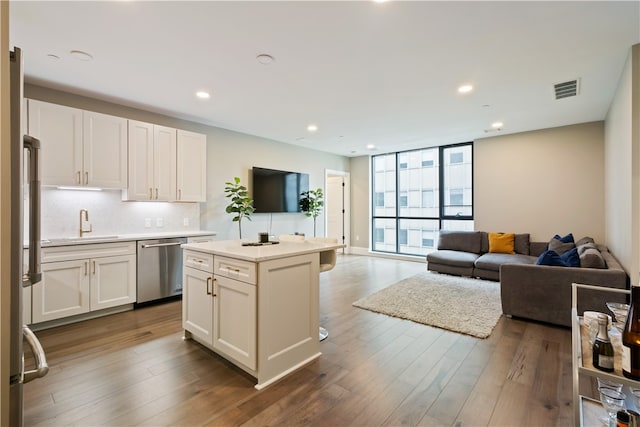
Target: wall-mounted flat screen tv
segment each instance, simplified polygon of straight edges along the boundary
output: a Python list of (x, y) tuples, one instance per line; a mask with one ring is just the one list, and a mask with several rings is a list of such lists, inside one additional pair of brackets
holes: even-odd
[(292, 213), (301, 212), (300, 205), (301, 194), (305, 192), (309, 191), (309, 175), (305, 173), (300, 173), (256, 167), (252, 167), (252, 197), (254, 201), (253, 205), (256, 213)]

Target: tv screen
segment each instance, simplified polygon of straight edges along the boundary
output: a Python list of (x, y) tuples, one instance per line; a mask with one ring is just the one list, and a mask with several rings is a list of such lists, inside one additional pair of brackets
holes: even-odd
[(305, 192), (309, 191), (309, 178), (308, 174), (262, 168), (253, 166), (252, 173), (253, 182), (252, 182), (254, 206), (256, 213), (290, 213), (301, 212), (300, 205), (301, 194)]

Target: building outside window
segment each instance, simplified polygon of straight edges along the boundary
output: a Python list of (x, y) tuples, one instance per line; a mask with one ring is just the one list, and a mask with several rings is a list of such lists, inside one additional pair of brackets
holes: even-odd
[(372, 156), (372, 250), (376, 251), (415, 255), (424, 255), (436, 249), (440, 229), (461, 230), (473, 230), (473, 143), (465, 143), (453, 145)]

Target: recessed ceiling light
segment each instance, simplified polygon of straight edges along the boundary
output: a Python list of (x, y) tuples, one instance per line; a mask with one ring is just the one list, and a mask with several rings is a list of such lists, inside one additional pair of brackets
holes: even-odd
[(204, 99), (208, 99), (210, 98), (210, 94), (208, 92), (204, 91), (199, 91), (195, 93), (198, 98)]
[(310, 132), (314, 132), (318, 130), (318, 126), (314, 124), (311, 124), (307, 126), (307, 130)]
[(81, 61), (90, 61), (94, 58), (93, 57), (92, 55), (86, 52), (78, 50), (70, 50), (70, 55), (74, 58)]
[(369, 144), (365, 147), (369, 150), (375, 150), (375, 148), (376, 148), (374, 144)]
[(274, 57), (268, 54), (260, 54), (258, 55), (257, 55), (256, 59), (260, 64), (267, 65), (273, 62), (274, 61)]
[(468, 85), (463, 85), (458, 88), (458, 92), (461, 93), (467, 93), (472, 91), (474, 86), (466, 84)]
[(504, 127), (503, 126), (503, 122), (498, 122), (500, 121), (492, 123), (492, 128), (496, 129)]

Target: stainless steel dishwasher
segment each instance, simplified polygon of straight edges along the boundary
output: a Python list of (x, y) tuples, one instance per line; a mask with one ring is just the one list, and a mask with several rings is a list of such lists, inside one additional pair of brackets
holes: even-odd
[(137, 241), (137, 303), (143, 303), (176, 295), (180, 295), (182, 291), (182, 250), (180, 246), (187, 242), (187, 238), (168, 238), (164, 239)]

